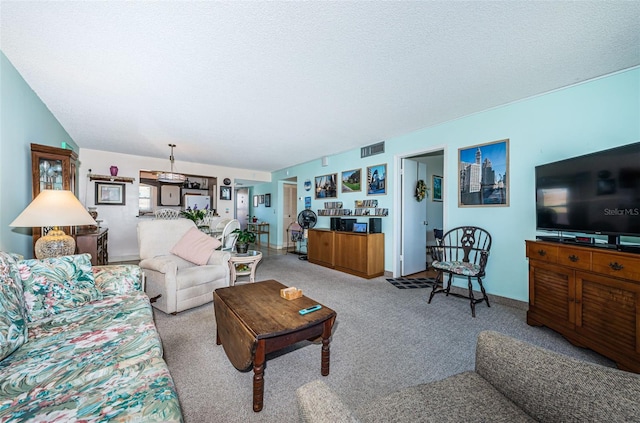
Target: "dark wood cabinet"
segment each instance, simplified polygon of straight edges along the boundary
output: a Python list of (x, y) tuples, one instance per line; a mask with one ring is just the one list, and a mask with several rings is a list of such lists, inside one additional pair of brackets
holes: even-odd
[(89, 253), (91, 256), (91, 261), (92, 265), (108, 265), (108, 228), (101, 228), (96, 231), (79, 231), (76, 235), (77, 254)]
[(384, 274), (384, 233), (372, 234), (334, 231), (326, 229), (311, 229), (308, 233), (308, 260), (312, 263), (328, 267), (365, 278), (373, 278)]
[(529, 309), (527, 313), (527, 323), (531, 325), (543, 325), (555, 330), (577, 345), (589, 348), (615, 361), (619, 368), (640, 373), (640, 255), (591, 247), (573, 246), (537, 241), (527, 241), (527, 256), (529, 260)]
[[(70, 190), (77, 196), (76, 176), (78, 155), (72, 150), (42, 145), (32, 143), (30, 146), (31, 150), (32, 178), (32, 199), (35, 199), (40, 192), (45, 189), (66, 190)], [(33, 230), (33, 246), (42, 235), (42, 228), (36, 226)], [(62, 230), (69, 235), (73, 235), (73, 228), (69, 227), (63, 227)], [(50, 228), (44, 228), (45, 232)]]

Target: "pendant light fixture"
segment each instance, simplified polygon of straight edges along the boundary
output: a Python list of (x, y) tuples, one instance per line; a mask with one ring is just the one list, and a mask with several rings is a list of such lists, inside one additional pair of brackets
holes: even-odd
[(182, 174), (174, 173), (174, 159), (173, 150), (176, 145), (174, 144), (168, 144), (171, 149), (171, 154), (169, 158), (171, 163), (170, 172), (162, 172), (158, 174), (157, 179), (159, 182), (168, 183), (179, 183), (181, 184), (185, 182), (186, 176)]

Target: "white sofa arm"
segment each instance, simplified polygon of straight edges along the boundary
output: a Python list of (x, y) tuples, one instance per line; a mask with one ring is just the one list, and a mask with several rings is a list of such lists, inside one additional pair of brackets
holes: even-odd
[(173, 313), (177, 311), (177, 278), (178, 264), (169, 256), (161, 256), (152, 258), (141, 260), (139, 264), (146, 276), (146, 283), (145, 292), (154, 302), (156, 307), (166, 313)]
[(146, 259), (140, 261), (139, 266), (144, 269), (152, 270), (160, 273), (167, 274), (177, 274), (177, 265), (174, 260), (160, 256), (157, 257)]
[(212, 254), (207, 263), (209, 265), (227, 265), (229, 260), (231, 256), (230, 252), (226, 251), (215, 250)]

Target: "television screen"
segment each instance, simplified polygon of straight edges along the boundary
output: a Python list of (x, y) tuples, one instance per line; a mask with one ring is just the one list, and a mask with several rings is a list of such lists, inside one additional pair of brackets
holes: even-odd
[(535, 167), (537, 229), (612, 235), (621, 235), (640, 236), (640, 142)]

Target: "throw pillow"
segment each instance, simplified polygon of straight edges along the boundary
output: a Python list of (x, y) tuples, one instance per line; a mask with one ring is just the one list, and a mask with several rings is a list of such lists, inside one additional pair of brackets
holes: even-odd
[(80, 255), (66, 256), (53, 258), (24, 260), (19, 263), (20, 276), (23, 284), (27, 318), (31, 322), (72, 309), (93, 301), (103, 299), (102, 295), (95, 285), (89, 253)]
[(28, 335), (28, 331), (26, 319), (26, 313), (22, 286), (18, 271), (18, 264), (12, 255), (4, 252), (0, 252), (0, 360), (4, 359), (19, 347), (26, 342)]
[(198, 265), (205, 265), (215, 249), (221, 246), (221, 243), (216, 239), (202, 232), (196, 228), (190, 228), (174, 246), (170, 252), (173, 254)]

